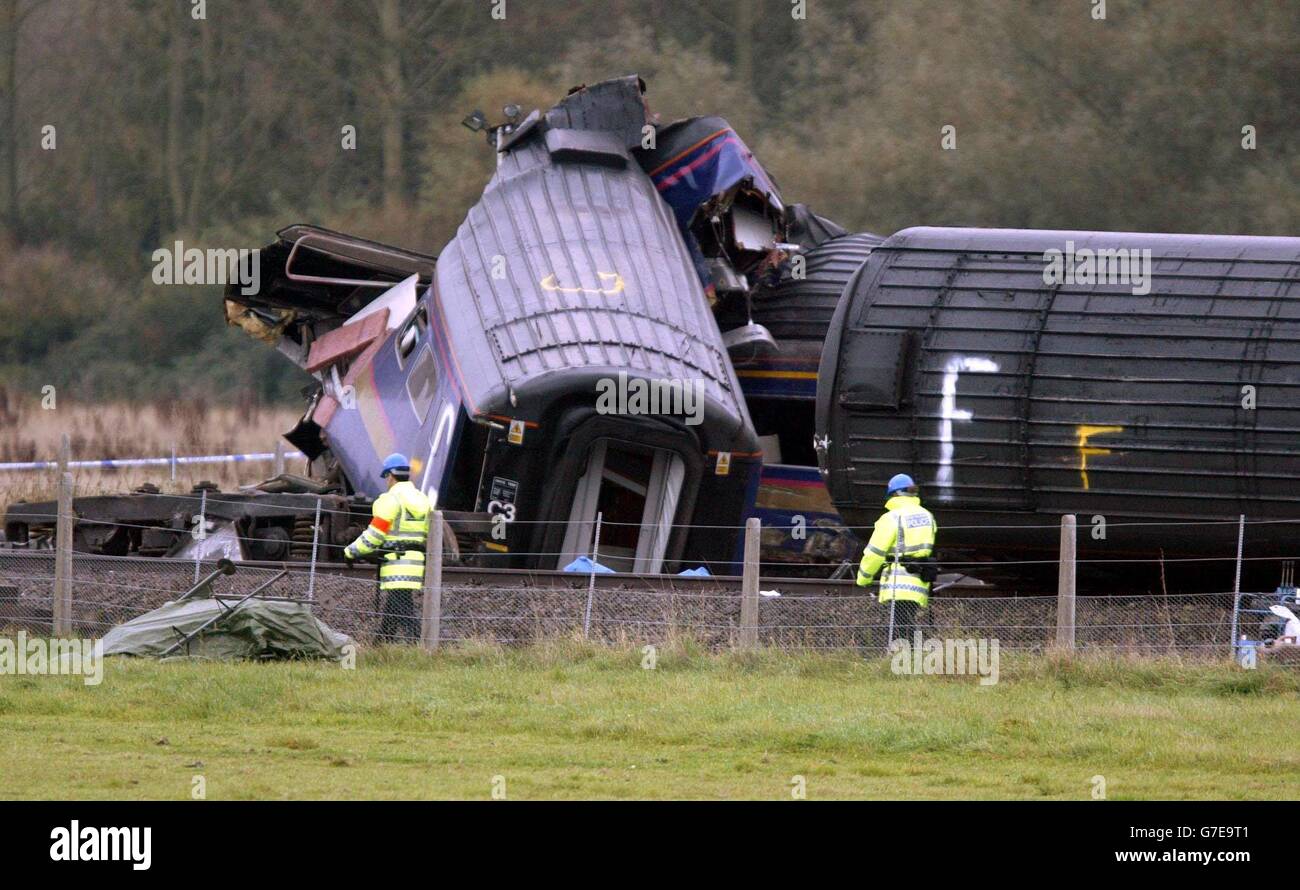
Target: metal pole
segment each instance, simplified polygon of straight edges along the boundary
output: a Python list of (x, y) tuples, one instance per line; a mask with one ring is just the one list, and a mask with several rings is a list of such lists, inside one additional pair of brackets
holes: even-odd
[(307, 594), (308, 601), (314, 601), (314, 585), (316, 574), (320, 530), (321, 526), (322, 498), (318, 497), (315, 509), (315, 514), (313, 528), (313, 537), (309, 573), (309, 582)]
[(236, 570), (235, 565), (229, 560), (225, 558), (220, 558), (217, 563), (214, 571), (193, 586), (190, 590), (178, 597), (177, 602), (183, 602), (201, 592), (211, 593), (211, 585), (220, 575), (233, 575)]
[(1061, 518), (1059, 568), (1058, 574), (1057, 630), (1056, 641), (1057, 646), (1069, 650), (1075, 649), (1076, 629), (1076, 578), (1077, 520), (1074, 514), (1065, 514)]
[(603, 513), (598, 513), (595, 526), (592, 561), (592, 568), (589, 580), (589, 585), (584, 618), (584, 639), (588, 639), (594, 594), (596, 567), (598, 561), (600, 536)]
[(1234, 602), (1231, 622), (1230, 655), (1234, 660), (1238, 657), (1239, 617), (1241, 596), (1239, 591), (1234, 594)]
[(423, 593), (420, 646), (426, 651), (433, 652), (439, 647), (441, 630), (442, 563), (443, 549), (443, 511), (433, 511), (426, 544), (426, 562)]
[(72, 524), (73, 514), (73, 481), (71, 473), (63, 472), (59, 478), (56, 527), (55, 578), (52, 603), (53, 631), (54, 636), (70, 636), (72, 627), (72, 603), (71, 578), (73, 534)]
[(1239, 524), (1237, 546), (1236, 562), (1234, 584), (1234, 594), (1240, 594), (1241, 588), (1241, 579), (1243, 555), (1245, 514), (1239, 515)]
[(1241, 578), (1243, 555), (1245, 514), (1239, 514), (1239, 521), (1236, 558), (1234, 584), (1234, 600), (1230, 649), (1231, 656), (1234, 660), (1238, 657), (1239, 615), (1241, 596)]
[(234, 606), (228, 608), (220, 600), (216, 600), (222, 611), (218, 614), (214, 615), (192, 631), (184, 635), (174, 644), (162, 653), (161, 657), (166, 657), (199, 636), (204, 630), (231, 615), (247, 602), (256, 596), (262, 591), (282, 578), (288, 575), (288, 570), (283, 570), (275, 576), (257, 587), (252, 591), (238, 600)]
[(285, 452), (283, 440), (277, 439), (275, 445), (273, 463), (273, 476), (277, 477), (285, 473)]
[(177, 451), (176, 442), (171, 442), (170, 467), (170, 479), (172, 483), (175, 483), (177, 475)]
[(201, 490), (201, 498), (200, 509), (196, 526), (197, 535), (196, 540), (198, 544), (195, 550), (195, 557), (193, 583), (197, 585), (201, 570), (201, 561), (203, 550), (203, 543), (206, 539), (206, 506), (207, 488)]
[(761, 520), (755, 516), (746, 520), (743, 553), (744, 557), (741, 595), (740, 642), (741, 648), (756, 648), (758, 644), (758, 607), (760, 572), (760, 560)]

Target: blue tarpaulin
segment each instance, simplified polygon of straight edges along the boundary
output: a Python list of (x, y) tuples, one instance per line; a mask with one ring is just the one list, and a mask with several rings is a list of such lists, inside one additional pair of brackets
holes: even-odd
[(612, 569), (593, 561), (588, 556), (580, 556), (568, 565), (564, 567), (563, 571), (588, 574), (593, 573), (616, 573)]

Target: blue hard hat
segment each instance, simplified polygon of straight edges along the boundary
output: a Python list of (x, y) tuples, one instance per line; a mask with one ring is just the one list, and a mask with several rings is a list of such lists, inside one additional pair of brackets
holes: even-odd
[(405, 474), (409, 474), (410, 470), (410, 463), (408, 459), (405, 455), (398, 453), (392, 453), (384, 460), (381, 472), (379, 477), (383, 478), (394, 472), (399, 472)]
[(899, 491), (915, 487), (915, 482), (908, 474), (897, 474), (889, 480), (887, 488), (887, 495), (891, 495)]

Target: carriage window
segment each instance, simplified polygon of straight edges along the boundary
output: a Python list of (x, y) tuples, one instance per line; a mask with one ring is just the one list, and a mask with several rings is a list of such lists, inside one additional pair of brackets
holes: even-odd
[(414, 351), (419, 342), (422, 333), (427, 330), (428, 320), (427, 309), (423, 306), (419, 306), (414, 315), (403, 327), (395, 342), (399, 368), (404, 368), (406, 361)]
[(435, 397), (438, 383), (437, 368), (431, 349), (425, 348), (419, 352), (412, 365), (406, 381), (406, 388), (411, 406), (417, 421), (422, 425), (427, 418)]

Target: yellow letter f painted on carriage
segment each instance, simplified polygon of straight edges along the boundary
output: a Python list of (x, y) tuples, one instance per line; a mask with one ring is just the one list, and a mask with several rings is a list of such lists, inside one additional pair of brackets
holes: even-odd
[(1084, 491), (1089, 489), (1089, 480), (1087, 472), (1087, 458), (1091, 455), (1107, 455), (1111, 453), (1110, 449), (1094, 447), (1088, 444), (1091, 436), (1123, 432), (1124, 426), (1101, 426), (1081, 425), (1076, 427), (1080, 465), (1079, 467)]

